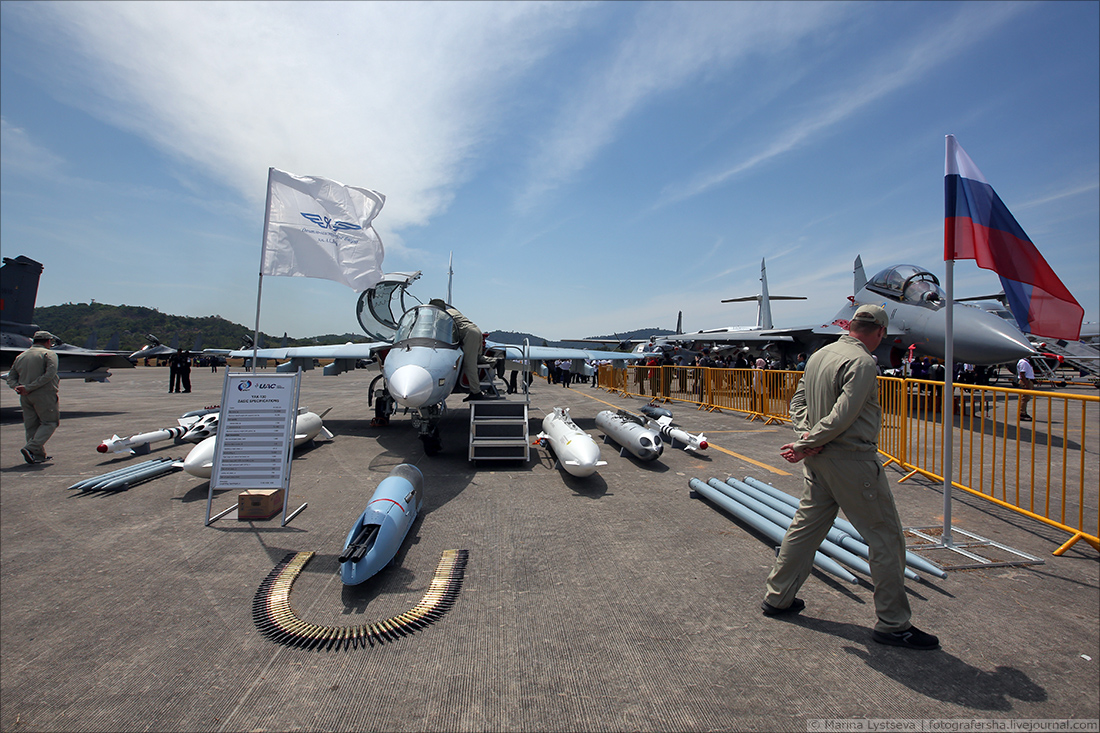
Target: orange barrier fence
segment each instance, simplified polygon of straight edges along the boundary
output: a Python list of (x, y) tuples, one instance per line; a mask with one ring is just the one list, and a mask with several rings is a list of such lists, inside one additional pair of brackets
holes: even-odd
[[(953, 388), (953, 486), (1070, 533), (1072, 537), (1053, 553), (1059, 556), (1081, 538), (1100, 551), (1100, 480), (1096, 466), (1100, 450), (1100, 397), (1065, 393), (955, 384)], [(626, 395), (693, 404), (699, 409), (733, 411), (768, 423), (790, 421), (789, 404), (802, 372), (788, 371), (667, 366), (603, 366), (598, 371), (599, 386)], [(918, 474), (943, 482), (944, 466), (943, 423), (943, 382), (879, 377), (883, 422), (879, 446), (885, 457), (909, 472), (901, 481)], [(1028, 411), (1034, 420), (1023, 419)]]

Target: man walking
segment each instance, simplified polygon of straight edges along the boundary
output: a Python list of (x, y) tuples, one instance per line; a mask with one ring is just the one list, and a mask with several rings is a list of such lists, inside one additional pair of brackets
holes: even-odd
[[(1029, 357), (1025, 356), (1020, 359), (1017, 364), (1017, 376), (1020, 390), (1035, 390), (1035, 375)], [(1033, 418), (1029, 414), (1027, 408), (1028, 404), (1031, 399), (1031, 395), (1027, 393), (1021, 393), (1019, 400), (1019, 419), (1022, 421), (1032, 421)]]
[(6, 383), (19, 394), (27, 442), (20, 452), (27, 464), (44, 463), (47, 459), (45, 444), (59, 426), (58, 369), (58, 356), (48, 349), (54, 338), (48, 331), (36, 331), (32, 339), (32, 346), (17, 356), (8, 372)]
[(881, 343), (887, 331), (888, 317), (882, 306), (861, 304), (851, 320), (848, 335), (814, 353), (807, 362), (804, 374), (791, 401), (790, 414), (799, 439), (781, 447), (781, 455), (792, 464), (804, 459), (805, 490), (767, 581), (762, 610), (767, 617), (800, 612), (806, 604), (795, 595), (811, 572), (814, 554), (829, 530), (840, 507), (868, 544), (877, 622), (871, 637), (878, 643), (923, 650), (938, 648), (938, 638), (914, 627), (904, 587), (904, 535), (887, 478), (877, 455), (877, 442), (881, 426), (881, 409), (878, 398), (877, 368), (871, 354)]

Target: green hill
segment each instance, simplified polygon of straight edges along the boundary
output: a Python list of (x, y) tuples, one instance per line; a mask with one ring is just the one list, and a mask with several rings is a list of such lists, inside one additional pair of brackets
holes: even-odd
[[(96, 348), (107, 348), (115, 334), (119, 337), (118, 349), (135, 351), (148, 344), (145, 335), (151, 334), (169, 346), (178, 333), (180, 348), (191, 348), (201, 334), (201, 348), (237, 349), (253, 334), (253, 329), (216, 316), (198, 317), (177, 316), (164, 313), (152, 308), (125, 305), (117, 306), (100, 303), (78, 303), (34, 308), (34, 322), (67, 343), (83, 347), (91, 335), (96, 334)], [(295, 346), (322, 344), (335, 344), (364, 339), (364, 334), (329, 334), (308, 339), (288, 339), (288, 345)], [(261, 343), (266, 346), (282, 345), (282, 337), (261, 332)]]
[[(168, 346), (177, 335), (180, 348), (190, 349), (201, 334), (201, 348), (239, 349), (253, 333), (253, 329), (224, 319), (219, 316), (194, 317), (170, 315), (153, 308), (123, 305), (117, 306), (100, 303), (71, 303), (57, 306), (37, 307), (34, 312), (34, 322), (70, 345), (84, 346), (92, 335), (96, 335), (96, 348), (107, 349), (116, 333), (119, 338), (118, 350), (136, 351), (148, 344), (145, 335), (150, 333)], [(511, 344), (522, 344), (526, 337), (532, 345), (569, 346), (613, 349), (614, 345), (602, 346), (563, 341), (549, 342), (542, 337), (528, 333), (505, 331), (492, 331), (489, 336), (490, 340)], [(287, 339), (288, 346), (326, 345), (365, 340), (365, 334), (346, 333), (342, 334), (327, 334), (305, 339)], [(639, 339), (672, 333), (668, 330), (649, 328), (598, 338)], [(260, 332), (263, 346), (281, 346), (283, 336)]]

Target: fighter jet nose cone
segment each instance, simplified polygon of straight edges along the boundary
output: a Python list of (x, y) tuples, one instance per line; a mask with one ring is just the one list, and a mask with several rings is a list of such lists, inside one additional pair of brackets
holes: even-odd
[(956, 307), (954, 314), (954, 361), (966, 363), (996, 364), (1016, 361), (1022, 357), (1036, 353), (1035, 349), (1015, 325), (993, 314), (980, 309)]
[(420, 407), (426, 404), (433, 390), (433, 379), (429, 371), (421, 366), (413, 364), (409, 364), (398, 367), (387, 379), (389, 391), (400, 404), (410, 407)]

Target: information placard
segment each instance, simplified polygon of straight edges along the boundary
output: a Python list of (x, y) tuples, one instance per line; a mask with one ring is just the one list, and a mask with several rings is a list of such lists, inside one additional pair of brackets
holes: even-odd
[(210, 489), (289, 489), (291, 451), (298, 400), (300, 373), (276, 374), (239, 373), (226, 375), (219, 421), (217, 446), (214, 459)]

